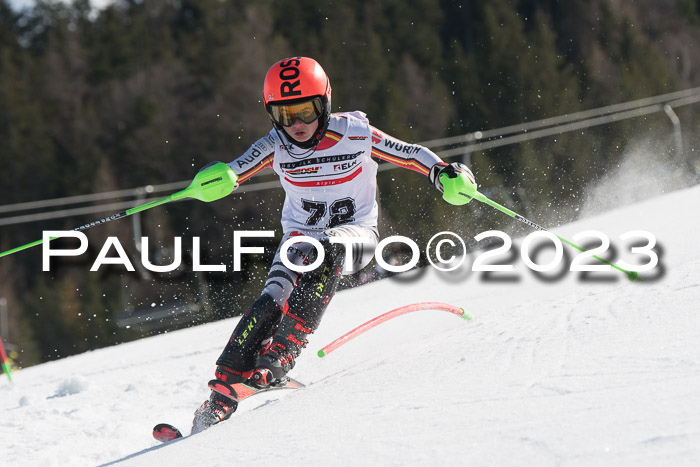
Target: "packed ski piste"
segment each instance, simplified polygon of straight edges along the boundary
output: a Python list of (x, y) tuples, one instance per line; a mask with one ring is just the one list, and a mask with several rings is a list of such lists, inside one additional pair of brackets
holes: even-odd
[[(263, 88), (264, 106), (273, 124), (269, 133), (252, 143), (247, 151), (229, 163), (213, 162), (200, 170), (188, 188), (167, 197), (74, 229), (77, 232), (179, 199), (190, 198), (211, 202), (227, 196), (239, 186), (267, 169), (274, 169), (286, 194), (281, 214), (283, 234), (260, 295), (246, 308), (217, 360), (212, 362), (214, 378), (206, 383), (211, 395), (194, 412), (191, 427), (177, 427), (167, 422), (167, 407), (158, 408), (164, 415), (163, 422), (153, 427), (153, 437), (159, 441), (168, 442), (201, 432), (232, 417), (240, 404), (250, 397), (271, 391), (291, 391), (306, 388), (305, 383), (288, 376), (307, 345), (309, 335), (315, 332), (336, 292), (341, 276), (356, 273), (369, 264), (381, 242), (378, 229), (377, 180), (377, 159), (417, 172), (448, 204), (463, 205), (475, 200), (488, 205), (536, 230), (546, 232), (544, 228), (488, 198), (478, 191), (474, 175), (466, 165), (458, 162), (448, 164), (426, 147), (401, 141), (372, 126), (363, 111), (331, 113), (331, 82), (319, 62), (307, 57), (290, 57), (273, 64), (265, 75)], [(590, 256), (622, 272), (632, 281), (639, 280), (638, 273), (595, 255)], [(46, 238), (5, 252), (1, 256), (51, 241), (54, 237)], [(413, 308), (399, 309), (380, 320), (421, 308), (419, 304)], [(581, 252), (586, 250), (562, 237), (556, 237)], [(471, 320), (463, 310), (453, 307), (449, 311)], [(440, 304), (425, 304), (425, 308), (440, 308)]]

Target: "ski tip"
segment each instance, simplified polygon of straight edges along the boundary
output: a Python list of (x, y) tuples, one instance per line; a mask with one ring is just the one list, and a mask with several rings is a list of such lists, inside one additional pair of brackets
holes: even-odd
[[(238, 402), (253, 393), (257, 392), (257, 389), (249, 389), (246, 385), (239, 383), (233, 384), (233, 385), (218, 379), (210, 380), (208, 384), (210, 389), (231, 399)], [(240, 395), (234, 387), (234, 386), (239, 388)], [(252, 392), (248, 392), (252, 390)]]
[(175, 427), (169, 424), (163, 423), (156, 425), (153, 429), (153, 437), (157, 440), (161, 442), (166, 442), (171, 441), (175, 439), (183, 437), (182, 433)]

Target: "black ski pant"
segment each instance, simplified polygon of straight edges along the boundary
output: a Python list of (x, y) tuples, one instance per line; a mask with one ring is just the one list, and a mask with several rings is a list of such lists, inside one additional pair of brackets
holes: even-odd
[[(316, 330), (326, 309), (336, 290), (342, 274), (351, 274), (365, 267), (371, 260), (379, 238), (376, 227), (346, 225), (318, 232), (310, 231), (293, 231), (284, 235), (269, 271), (265, 286), (261, 294), (242, 316), (217, 362), (217, 377), (232, 383), (243, 381), (252, 375), (259, 352), (273, 338), (277, 328), (284, 329), (295, 323), (284, 323), (285, 319), (303, 323), (305, 327), (312, 332)], [(303, 235), (311, 237), (319, 241), (324, 251), (324, 260), (311, 271), (300, 273), (285, 266), (281, 259), (281, 246), (290, 238)], [(314, 263), (318, 256), (317, 250), (310, 242), (294, 243), (287, 251), (287, 259), (295, 266), (306, 266)], [(365, 243), (352, 243), (352, 255), (350, 267), (345, 267), (346, 247), (343, 243), (331, 243), (331, 237), (344, 237), (348, 239), (367, 239)]]

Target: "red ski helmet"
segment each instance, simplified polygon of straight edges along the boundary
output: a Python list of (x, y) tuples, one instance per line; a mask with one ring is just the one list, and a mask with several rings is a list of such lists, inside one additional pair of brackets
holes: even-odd
[(322, 139), (330, 122), (331, 88), (329, 78), (321, 66), (314, 59), (305, 57), (292, 57), (280, 61), (271, 66), (265, 77), (263, 90), (265, 107), (275, 128), (279, 130), (289, 126), (298, 118), (308, 124), (318, 119), (319, 125), (311, 139), (305, 142), (299, 142), (288, 136), (297, 146), (305, 149), (315, 147)]

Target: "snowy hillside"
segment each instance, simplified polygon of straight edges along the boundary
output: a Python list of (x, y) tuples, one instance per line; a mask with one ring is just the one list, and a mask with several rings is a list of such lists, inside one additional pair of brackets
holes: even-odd
[[(411, 280), (386, 280), (339, 293), (291, 375), (309, 384), (304, 390), (264, 393), (243, 403), (232, 419), (203, 433), (161, 446), (151, 438), (151, 427), (165, 421), (188, 430), (194, 409), (206, 398), (215, 361), (234, 326), (236, 320), (223, 321), (60, 360), (15, 372), (13, 385), (0, 379), (0, 457), (2, 465), (337, 465), (550, 465), (581, 466), (697, 465), (700, 459), (700, 252), (697, 234), (700, 230), (700, 186), (552, 229), (568, 239), (585, 230), (602, 230), (622, 250), (619, 234), (640, 229), (653, 233), (659, 241), (661, 278), (633, 284), (620, 273), (605, 274), (605, 281), (582, 281), (577, 273), (549, 281), (538, 279), (519, 261), (510, 281), (487, 281), (479, 274), (467, 271), (441, 275), (431, 268)], [(321, 347), (365, 321), (401, 305), (435, 300), (463, 307), (475, 317), (470, 323), (442, 311), (421, 311), (384, 323), (320, 360), (315, 354)]]

